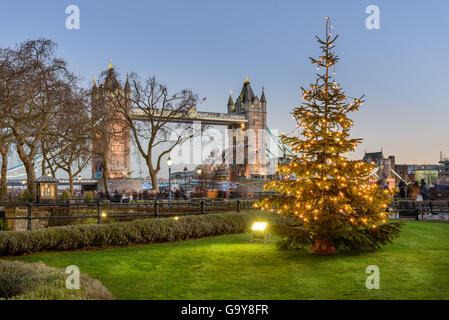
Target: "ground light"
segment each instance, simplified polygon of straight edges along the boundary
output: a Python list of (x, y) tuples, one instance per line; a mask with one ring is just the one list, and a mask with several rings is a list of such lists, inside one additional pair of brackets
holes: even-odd
[(266, 222), (254, 222), (251, 228), (253, 240), (257, 239), (270, 240), (270, 234), (268, 228), (268, 223)]

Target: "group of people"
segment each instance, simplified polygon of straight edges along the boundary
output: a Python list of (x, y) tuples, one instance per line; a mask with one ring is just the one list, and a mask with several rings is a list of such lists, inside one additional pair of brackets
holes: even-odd
[(429, 187), (425, 181), (421, 179), (421, 183), (417, 182), (412, 183), (407, 185), (405, 182), (401, 181), (398, 186), (399, 190), (398, 197), (400, 199), (407, 199), (420, 201), (433, 200), (437, 199), (441, 193), (437, 186), (433, 186)]
[(9, 202), (13, 202), (18, 199), (18, 198), (24, 194), (24, 191), (27, 189), (21, 189), (13, 188), (7, 192), (7, 201)]
[[(141, 200), (167, 199), (169, 199), (169, 189), (163, 189), (158, 193), (151, 190), (145, 190), (135, 191), (137, 190), (127, 191), (123, 190), (121, 191), (115, 190), (109, 193), (101, 191), (93, 192), (95, 199), (102, 200), (107, 200), (125, 202)], [(180, 200), (181, 199), (187, 199), (188, 195), (182, 188), (172, 192), (172, 199)]]

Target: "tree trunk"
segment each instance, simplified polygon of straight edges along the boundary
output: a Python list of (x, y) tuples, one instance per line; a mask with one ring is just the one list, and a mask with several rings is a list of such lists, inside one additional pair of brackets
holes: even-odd
[(51, 174), (51, 176), (56, 178), (56, 173), (57, 167), (55, 166), (50, 165), (50, 159), (47, 159), (47, 162), (46, 169), (47, 167)]
[(27, 174), (27, 188), (31, 194), (34, 200), (36, 195), (36, 191), (34, 186), (34, 182), (36, 179), (35, 173), (34, 166), (31, 160), (32, 158), (24, 152), (23, 144), (17, 144), (17, 150), (19, 157), (23, 163)]
[(336, 249), (335, 245), (325, 240), (320, 239), (316, 239), (312, 245), (310, 251), (311, 253), (316, 254), (329, 255), (338, 253), (337, 249)]
[(151, 180), (152, 184), (152, 189), (156, 191), (158, 193), (160, 192), (157, 180), (157, 173), (154, 168), (152, 163), (151, 158), (148, 158), (146, 162), (148, 167)]
[(47, 159), (45, 154), (44, 152), (42, 161), (41, 166), (41, 176), (43, 176), (47, 174), (46, 169), (46, 165)]
[(74, 190), (73, 179), (73, 175), (70, 169), (67, 173), (68, 173), (69, 181), (69, 189), (72, 196), (74, 195)]
[(157, 177), (155, 174), (151, 174), (150, 172), (150, 174), (153, 190), (155, 190), (157, 194), (158, 193), (160, 192), (158, 184)]
[(2, 146), (1, 155), (2, 160), (1, 173), (0, 194), (0, 203), (4, 203), (7, 197), (7, 170), (8, 158), (7, 149)]
[(102, 174), (103, 176), (103, 181), (105, 192), (108, 196), (109, 194), (108, 176), (108, 170), (106, 158), (108, 157), (104, 156), (103, 157), (103, 162), (102, 166), (103, 170)]

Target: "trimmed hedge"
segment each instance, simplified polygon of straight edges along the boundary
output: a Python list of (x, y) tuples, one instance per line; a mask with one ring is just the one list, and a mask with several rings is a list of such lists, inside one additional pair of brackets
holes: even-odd
[(102, 285), (100, 281), (93, 279), (81, 273), (80, 276), (80, 286), (79, 290), (68, 290), (65, 283), (68, 276), (62, 269), (51, 268), (41, 263), (36, 263), (30, 264), (17, 261), (4, 261), (0, 260), (0, 300), (4, 299), (21, 300), (99, 300), (112, 299), (112, 294)]
[(208, 236), (237, 233), (241, 233), (249, 230), (250, 223), (259, 217), (267, 218), (267, 214), (260, 212), (243, 212), (241, 213), (233, 213), (211, 214), (181, 217), (177, 220), (170, 218), (164, 218), (137, 220), (125, 222), (95, 225), (80, 225), (60, 227), (29, 231), (20, 231), (0, 232), (0, 256), (10, 256), (49, 250), (69, 250), (103, 246), (124, 246), (132, 244), (145, 244), (157, 242), (166, 242), (193, 239)]

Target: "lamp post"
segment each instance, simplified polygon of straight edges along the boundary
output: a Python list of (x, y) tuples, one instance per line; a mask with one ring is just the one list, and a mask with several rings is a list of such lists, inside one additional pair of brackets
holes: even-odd
[(202, 181), (201, 177), (202, 171), (201, 169), (198, 169), (197, 172), (199, 183), (200, 191), (202, 191)]
[(188, 170), (186, 166), (183, 171), (184, 171), (185, 175), (185, 195), (187, 195), (187, 172)]
[(24, 189), (24, 187), (27, 182), (25, 181), (27, 180), (23, 180), (21, 181), (22, 187), (22, 192)]
[(167, 164), (169, 172), (169, 199), (170, 201), (172, 197), (171, 182), (171, 174), (172, 160), (169, 155), (169, 158), (167, 160)]
[(78, 178), (79, 188), (79, 192), (81, 197), (82, 190), (82, 186), (81, 183), (82, 179), (81, 174)]

